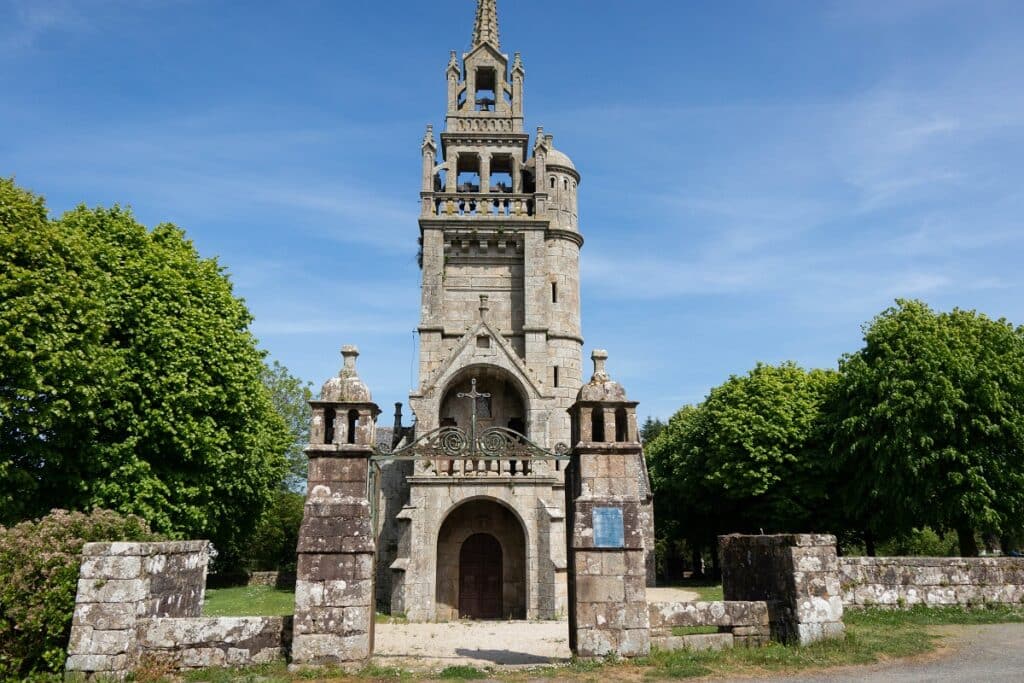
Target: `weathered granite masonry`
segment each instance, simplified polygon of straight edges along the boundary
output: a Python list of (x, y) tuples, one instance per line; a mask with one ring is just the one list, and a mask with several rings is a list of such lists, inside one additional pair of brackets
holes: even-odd
[(68, 672), (122, 676), (137, 662), (137, 621), (149, 617), (194, 617), (200, 615), (204, 596), (205, 575), (208, 558), (208, 543), (204, 541), (155, 543), (89, 543), (84, 546), (66, 666)]
[(989, 603), (1006, 604), (1024, 604), (1024, 558), (1003, 557), (993, 558), (868, 557), (841, 557), (838, 562), (843, 601), (846, 606), (880, 606), (907, 607), (919, 604), (931, 606), (950, 605), (976, 606)]
[(207, 617), (203, 618), (157, 618), (140, 620), (137, 625), (138, 662), (153, 663), (179, 670), (214, 667), (243, 666), (266, 663), (283, 658), (289, 651), (292, 627), (290, 617)]
[(370, 392), (359, 378), (355, 366), (358, 350), (351, 345), (342, 348), (344, 365), (338, 376), (330, 379), (324, 384), (319, 401), (311, 402), (313, 414), (309, 445), (306, 450), (309, 460), (308, 494), (299, 535), (292, 660), (293, 666), (357, 663), (367, 660), (372, 653), (374, 629), (374, 536), (367, 490), (369, 460), (375, 443), (375, 424), (379, 409), (371, 400)]
[[(756, 647), (766, 644), (770, 638), (769, 614), (767, 603), (760, 601), (747, 602), (737, 601), (730, 602), (716, 601), (712, 602), (661, 602), (648, 604), (652, 645), (666, 650), (681, 649), (718, 649), (734, 647)], [(719, 628), (719, 633), (676, 636), (671, 632), (674, 627), (695, 627), (714, 626)]]
[(842, 620), (843, 608), (834, 535), (793, 534), (789, 535), (732, 535), (719, 537), (723, 580), (724, 596), (727, 601), (746, 600), (767, 602), (773, 638), (785, 642), (811, 643), (823, 639), (843, 636), (845, 631)]
[(636, 429), (635, 403), (627, 401), (624, 389), (609, 378), (604, 368), (607, 352), (595, 351), (593, 357), (595, 368), (591, 381), (581, 389), (573, 414), (573, 432), (579, 436), (568, 473), (567, 504), (572, 512), (572, 531), (569, 549), (570, 647), (580, 657), (598, 657), (610, 654), (628, 657), (646, 655), (650, 650), (649, 615), (646, 594), (645, 538), (642, 509), (643, 456)]
[(209, 545), (206, 541), (149, 543), (89, 543), (84, 548), (66, 667), (69, 677), (98, 677), (122, 679), (143, 662), (152, 662), (178, 669), (228, 665), (242, 666), (270, 661), (286, 655), (291, 628), (290, 619), (274, 618), (201, 618)]

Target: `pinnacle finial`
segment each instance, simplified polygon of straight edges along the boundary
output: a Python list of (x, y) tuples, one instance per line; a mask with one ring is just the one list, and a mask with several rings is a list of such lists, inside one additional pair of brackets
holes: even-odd
[(489, 43), (496, 49), (500, 49), (500, 43), (496, 0), (478, 0), (476, 15), (472, 39), (472, 45), (473, 49), (484, 43)]
[(609, 376), (606, 370), (606, 362), (608, 358), (608, 351), (601, 349), (595, 349), (592, 353), (591, 357), (594, 364), (594, 372), (591, 382), (605, 382), (609, 380)]
[(343, 357), (343, 363), (342, 374), (355, 375), (356, 373), (356, 358), (360, 355), (357, 347), (353, 345), (346, 345), (341, 348), (341, 353)]

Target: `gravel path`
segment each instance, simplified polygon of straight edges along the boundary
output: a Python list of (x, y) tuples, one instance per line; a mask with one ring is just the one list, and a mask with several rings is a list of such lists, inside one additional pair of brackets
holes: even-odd
[[(566, 620), (553, 621), (466, 621), (431, 624), (377, 624), (376, 630), (375, 662), (381, 665), (417, 668), (439, 668), (456, 665), (521, 667), (566, 662), (572, 657), (568, 647), (568, 624)], [(845, 667), (769, 680), (791, 683), (886, 683), (984, 681), (1024, 681), (1024, 624), (1001, 624), (997, 625), (933, 627), (935, 631), (944, 635), (943, 648), (937, 653), (903, 662)], [(656, 595), (652, 600), (693, 599), (697, 596), (678, 589), (655, 589), (677, 591)], [(750, 682), (752, 678), (730, 679)]]
[[(568, 623), (565, 619), (556, 621), (466, 621), (439, 623), (376, 624), (375, 641), (375, 661), (384, 666), (443, 667), (455, 665), (488, 666), (494, 665), (517, 666), (533, 666), (567, 661), (571, 656), (568, 646)], [(697, 593), (676, 588), (648, 588), (648, 598), (653, 601), (691, 601), (699, 598)]]

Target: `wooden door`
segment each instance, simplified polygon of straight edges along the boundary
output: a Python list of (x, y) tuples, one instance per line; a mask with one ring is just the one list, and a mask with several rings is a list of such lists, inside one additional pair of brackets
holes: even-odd
[(459, 568), (459, 618), (486, 619), (498, 619), (502, 617), (502, 550), (500, 544), (495, 537), (489, 534), (480, 533), (470, 536), (463, 544), (460, 551)]

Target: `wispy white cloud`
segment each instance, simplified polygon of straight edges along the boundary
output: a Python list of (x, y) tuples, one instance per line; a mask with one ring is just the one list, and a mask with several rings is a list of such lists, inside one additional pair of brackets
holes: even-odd
[(84, 10), (82, 3), (75, 3), (68, 0), (7, 0), (6, 7), (0, 7), (0, 18), (6, 18), (0, 25), (0, 51), (6, 52), (20, 51), (31, 47), (39, 40), (53, 33), (81, 32), (90, 30), (91, 24)]

